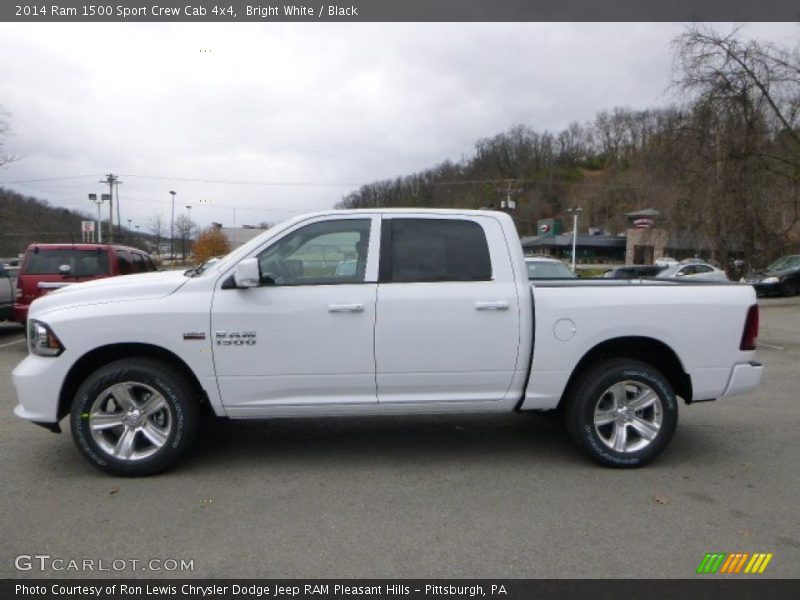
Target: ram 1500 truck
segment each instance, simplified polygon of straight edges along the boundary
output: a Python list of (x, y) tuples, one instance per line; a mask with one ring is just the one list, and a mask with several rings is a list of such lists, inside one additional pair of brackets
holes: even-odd
[(490, 211), (396, 209), (332, 211), (297, 217), (273, 228), (210, 265), (181, 272), (159, 272), (78, 284), (49, 294), (31, 304), (28, 326), (29, 355), (12, 372), (19, 400), (16, 415), (59, 432), (59, 421), (69, 413), (72, 435), (80, 451), (96, 468), (119, 474), (151, 474), (171, 466), (193, 442), (201, 408), (231, 419), (519, 411), (561, 411), (573, 439), (596, 461), (613, 467), (635, 467), (653, 460), (668, 445), (678, 422), (678, 398), (690, 403), (745, 393), (760, 384), (763, 368), (754, 358), (759, 312), (751, 285), (598, 280), (530, 283), (518, 236), (510, 216)]

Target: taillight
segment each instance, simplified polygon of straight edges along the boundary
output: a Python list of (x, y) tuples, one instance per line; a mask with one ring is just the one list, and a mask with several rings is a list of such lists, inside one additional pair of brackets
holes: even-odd
[(756, 339), (758, 335), (759, 325), (759, 310), (758, 305), (752, 305), (749, 309), (747, 314), (740, 346), (740, 350), (745, 351), (756, 350)]
[(23, 293), (19, 278), (18, 278), (16, 283), (15, 294), (15, 299), (17, 300), (21, 300), (23, 295)]

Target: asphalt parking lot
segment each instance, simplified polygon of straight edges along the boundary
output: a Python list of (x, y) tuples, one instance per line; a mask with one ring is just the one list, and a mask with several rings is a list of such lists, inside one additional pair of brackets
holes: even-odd
[(63, 559), (193, 560), (193, 571), (144, 572), (126, 567), (121, 575), (213, 577), (435, 577), (614, 577), (691, 578), (706, 552), (767, 552), (775, 555), (762, 577), (800, 577), (800, 298), (762, 300), (758, 358), (768, 367), (763, 386), (750, 395), (681, 408), (680, 425), (670, 448), (658, 461), (641, 470), (621, 471), (594, 466), (568, 440), (556, 421), (536, 415), (380, 418), (207, 423), (192, 455), (171, 472), (152, 478), (122, 479), (95, 471), (79, 456), (68, 433), (57, 435), (14, 418), (10, 372), (25, 353), (21, 327), (0, 323), (0, 458), (3, 462), (0, 492), (0, 577), (114, 575), (110, 573), (15, 569), (16, 556), (42, 554)]

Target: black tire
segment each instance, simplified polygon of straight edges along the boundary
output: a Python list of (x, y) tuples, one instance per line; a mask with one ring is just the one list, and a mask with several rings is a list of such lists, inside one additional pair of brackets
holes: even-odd
[(798, 294), (798, 282), (792, 279), (788, 279), (783, 282), (781, 287), (781, 291), (783, 296), (790, 297), (794, 296)]
[(195, 436), (198, 425), (198, 400), (196, 392), (181, 373), (160, 361), (140, 357), (115, 361), (96, 370), (83, 383), (76, 392), (71, 411), (71, 427), (73, 439), (81, 452), (93, 466), (108, 473), (132, 476), (157, 474), (172, 466), (189, 448)]
[[(579, 375), (566, 399), (564, 415), (569, 435), (593, 460), (606, 466), (628, 468), (643, 466), (661, 454), (669, 443), (677, 426), (678, 416), (678, 403), (673, 389), (668, 380), (655, 368), (648, 364), (631, 359), (608, 359), (591, 366)], [(647, 402), (653, 403), (640, 410), (634, 408)], [(640, 398), (638, 403), (633, 402), (634, 398)], [(650, 440), (639, 430), (645, 431)]]

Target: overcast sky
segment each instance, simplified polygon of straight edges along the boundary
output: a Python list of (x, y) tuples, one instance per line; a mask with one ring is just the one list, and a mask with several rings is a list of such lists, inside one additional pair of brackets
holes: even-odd
[[(0, 170), (0, 186), (48, 200), (51, 204), (94, 212), (86, 194), (108, 191), (97, 181), (109, 171), (121, 175), (121, 218), (145, 229), (149, 218), (159, 211), (169, 220), (171, 190), (177, 191), (176, 214), (192, 205), (191, 217), (202, 226), (218, 221), (238, 225), (281, 220), (300, 212), (329, 208), (359, 185), (408, 173), (469, 155), (476, 141), (521, 123), (537, 129), (558, 130), (572, 121), (590, 121), (599, 110), (622, 106), (640, 109), (666, 105), (676, 100), (669, 91), (672, 64), (671, 39), (683, 30), (681, 24), (374, 24), (295, 23), (129, 24), (0, 24), (0, 103), (10, 115), (13, 134), (5, 148), (22, 159)], [(793, 45), (799, 37), (797, 24), (749, 24), (744, 31), (750, 36)]]

